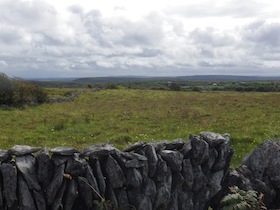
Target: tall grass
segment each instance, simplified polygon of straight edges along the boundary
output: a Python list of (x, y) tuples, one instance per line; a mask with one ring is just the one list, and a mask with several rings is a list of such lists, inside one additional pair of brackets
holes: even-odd
[[(176, 138), (187, 139), (189, 134), (197, 134), (201, 131), (212, 131), (220, 133), (231, 133), (231, 143), (235, 150), (233, 161), (234, 165), (238, 164), (245, 154), (267, 139), (279, 139), (280, 135), (279, 123), (280, 119), (279, 93), (250, 93), (228, 92), (182, 92), (139, 90), (107, 90), (96, 92), (87, 91), (81, 94), (79, 98), (74, 101), (59, 103), (48, 104), (22, 109), (0, 109), (0, 148), (6, 149), (16, 144), (26, 144), (36, 146), (44, 146), (51, 147), (65, 145), (73, 146), (80, 149), (91, 144), (110, 142), (120, 148), (137, 141), (172, 140)], [(52, 88), (49, 92), (53, 91), (57, 94), (58, 90)]]

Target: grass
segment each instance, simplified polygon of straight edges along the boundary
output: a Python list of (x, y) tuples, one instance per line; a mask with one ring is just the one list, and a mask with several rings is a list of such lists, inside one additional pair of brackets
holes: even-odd
[[(79, 98), (74, 101), (41, 105), (22, 109), (0, 109), (0, 148), (7, 149), (16, 144), (25, 144), (35, 146), (43, 146), (52, 147), (64, 145), (73, 146), (79, 149), (97, 143), (112, 143), (121, 149), (127, 145), (137, 141), (170, 140), (177, 138), (187, 139), (190, 134), (197, 134), (201, 131), (212, 131), (220, 133), (231, 133), (231, 144), (236, 151), (232, 161), (233, 165), (237, 165), (245, 155), (266, 139), (279, 139), (280, 135), (279, 123), (280, 119), (279, 93), (253, 93), (225, 92), (182, 92), (139, 90), (110, 90), (95, 92), (88, 91), (81, 94)], [(62, 95), (69, 89), (48, 89), (49, 94)]]

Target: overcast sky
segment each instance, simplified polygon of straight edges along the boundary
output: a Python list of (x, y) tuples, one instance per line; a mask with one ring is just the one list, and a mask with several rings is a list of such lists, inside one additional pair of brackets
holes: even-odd
[(185, 75), (214, 74), (247, 75), (280, 75), (280, 0), (143, 0), (139, 1), (131, 0), (25, 0), (0, 0), (0, 72), (5, 72), (8, 76), (25, 77), (85, 77), (127, 75), (150, 76)]

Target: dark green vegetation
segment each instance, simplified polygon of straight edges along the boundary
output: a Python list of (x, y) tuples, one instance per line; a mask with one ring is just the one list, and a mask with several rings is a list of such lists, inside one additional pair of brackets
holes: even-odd
[(21, 106), (25, 104), (37, 104), (45, 102), (48, 99), (47, 94), (43, 89), (39, 87), (22, 80), (18, 79), (12, 79), (8, 78), (5, 74), (0, 73), (0, 106), (6, 105), (7, 106)]
[(267, 210), (267, 209), (264, 204), (262, 199), (264, 198), (262, 193), (262, 196), (259, 196), (257, 191), (252, 190), (246, 191), (244, 191), (240, 189), (236, 186), (233, 187), (230, 187), (230, 194), (226, 195), (222, 200), (221, 203), (225, 206), (221, 209), (224, 210), (244, 210), (248, 209), (257, 210)]
[(204, 75), (206, 76), (197, 76), (175, 77), (104, 77), (88, 78), (51, 80), (43, 80), (31, 81), (33, 84), (45, 87), (73, 87), (71, 88), (86, 87), (108, 89), (117, 89), (118, 87), (122, 87), (132, 89), (144, 89), (163, 90), (186, 91), (228, 91), (251, 92), (280, 92), (280, 77), (257, 77), (235, 76), (228, 76), (214, 75), (210, 76)]
[[(137, 90), (125, 89), (92, 91), (87, 86), (76, 100), (67, 102), (43, 104), (39, 106), (28, 106), (23, 109), (11, 108), (0, 108), (0, 123), (1, 131), (0, 136), (1, 148), (6, 149), (16, 144), (25, 144), (35, 146), (45, 146), (50, 147), (66, 145), (73, 146), (80, 149), (91, 144), (110, 142), (121, 148), (136, 141), (171, 140), (178, 138), (188, 139), (189, 134), (197, 134), (201, 131), (211, 131), (221, 133), (227, 132), (231, 134), (231, 143), (235, 150), (233, 161), (233, 166), (238, 164), (243, 156), (252, 150), (266, 139), (279, 139), (280, 135), (279, 125), (280, 121), (280, 108), (279, 103), (280, 93), (240, 92), (218, 92), (208, 91), (196, 92), (148, 90)], [(64, 88), (45, 89), (50, 97), (64, 96), (75, 90)]]

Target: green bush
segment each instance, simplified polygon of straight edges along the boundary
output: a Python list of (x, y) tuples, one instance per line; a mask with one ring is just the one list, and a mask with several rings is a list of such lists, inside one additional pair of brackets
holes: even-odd
[(27, 82), (21, 80), (17, 80), (15, 81), (16, 85), (14, 92), (17, 94), (17, 99), (14, 101), (20, 104), (39, 104), (47, 101), (48, 97), (46, 92), (41, 88), (35, 85), (27, 83)]
[(176, 83), (172, 83), (169, 88), (170, 88), (171, 91), (181, 91), (182, 90), (180, 85)]
[(118, 85), (113, 83), (111, 84), (109, 84), (104, 87), (107, 89), (114, 89), (112, 90), (116, 89), (119, 89)]
[(192, 88), (192, 91), (199, 92), (201, 92), (201, 88), (196, 86)]
[(4, 74), (0, 72), (0, 105), (14, 105), (19, 106), (25, 104), (39, 104), (47, 101), (48, 100), (48, 96), (46, 92), (41, 88), (35, 85), (27, 83), (28, 82), (18, 79), (11, 79)]
[(234, 187), (230, 187), (230, 194), (226, 195), (221, 201), (221, 203), (223, 206), (222, 210), (267, 210), (262, 200), (262, 196), (258, 196), (258, 192), (254, 191), (255, 190), (244, 191), (240, 189), (236, 186), (232, 186)]
[(0, 73), (0, 105), (9, 105), (13, 103), (13, 96), (14, 94), (13, 87), (14, 89), (12, 81), (4, 74), (2, 73)]

